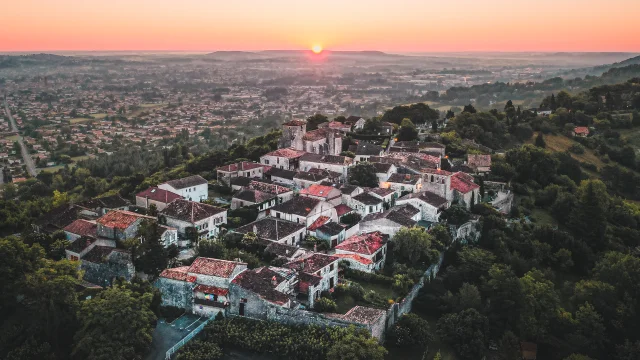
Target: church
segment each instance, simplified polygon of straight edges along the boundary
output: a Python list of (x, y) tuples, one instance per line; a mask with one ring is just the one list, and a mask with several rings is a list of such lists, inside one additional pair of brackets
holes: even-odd
[(279, 147), (284, 148), (289, 147), (301, 151), (323, 155), (339, 155), (342, 151), (342, 135), (338, 130), (330, 128), (322, 128), (307, 132), (306, 127), (307, 123), (302, 120), (292, 120), (283, 124), (283, 134), (280, 140)]

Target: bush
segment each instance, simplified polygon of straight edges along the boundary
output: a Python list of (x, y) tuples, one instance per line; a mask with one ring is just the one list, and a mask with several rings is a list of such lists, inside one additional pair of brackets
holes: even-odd
[(314, 309), (319, 312), (336, 312), (337, 310), (337, 304), (331, 299), (324, 297), (322, 297), (314, 301)]
[(574, 144), (569, 147), (569, 151), (575, 154), (584, 154), (585, 150), (584, 146), (581, 145), (576, 143), (577, 144)]
[(347, 267), (344, 271), (345, 278), (367, 282), (382, 284), (387, 285), (393, 285), (394, 279), (390, 277), (379, 274), (365, 272), (348, 268)]
[(207, 342), (200, 340), (195, 340), (186, 344), (179, 352), (176, 359), (179, 360), (217, 360), (222, 358), (223, 353), (219, 345), (213, 342)]
[(424, 348), (433, 339), (428, 322), (417, 315), (412, 313), (410, 313), (402, 316), (390, 330), (387, 339), (387, 343), (394, 346), (403, 347), (419, 347)]

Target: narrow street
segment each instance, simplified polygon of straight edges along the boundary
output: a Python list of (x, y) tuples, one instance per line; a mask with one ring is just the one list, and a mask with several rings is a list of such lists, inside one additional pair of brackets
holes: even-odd
[(8, 117), (13, 131), (18, 133), (18, 142), (20, 146), (23, 159), (25, 165), (28, 173), (33, 177), (37, 176), (37, 172), (36, 167), (30, 155), (28, 150), (23, 141), (23, 139), (19, 132), (17, 125), (9, 109), (7, 101), (5, 96), (4, 102), (5, 106), (5, 111)]

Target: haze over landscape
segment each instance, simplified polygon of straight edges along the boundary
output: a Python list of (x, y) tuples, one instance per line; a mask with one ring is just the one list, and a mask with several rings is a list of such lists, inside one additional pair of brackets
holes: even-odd
[(640, 360), (640, 33), (638, 0), (380, 0), (304, 1), (282, 0), (19, 0), (0, 3), (0, 360), (534, 360)]

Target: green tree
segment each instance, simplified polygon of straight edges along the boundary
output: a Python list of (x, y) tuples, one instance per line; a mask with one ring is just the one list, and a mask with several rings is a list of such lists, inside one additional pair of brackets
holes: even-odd
[(307, 118), (307, 122), (306, 131), (310, 131), (318, 129), (318, 125), (325, 122), (328, 122), (328, 118), (325, 116), (321, 114), (316, 114)]
[(543, 136), (542, 132), (539, 132), (535, 140), (535, 146), (541, 148), (546, 148), (546, 143)]
[(376, 174), (376, 170), (373, 164), (366, 162), (360, 162), (354, 166), (349, 169), (349, 182), (356, 185), (360, 186), (369, 187), (378, 187), (378, 179)]
[(443, 316), (438, 320), (437, 327), (437, 332), (441, 339), (449, 344), (454, 348), (461, 359), (477, 360), (483, 357), (487, 347), (489, 327), (488, 320), (486, 317), (474, 309), (468, 309), (461, 312), (448, 314)]
[(547, 279), (543, 273), (537, 269), (533, 269), (527, 273), (520, 279), (523, 291), (523, 307), (520, 316), (520, 332), (524, 338), (533, 339), (537, 341), (544, 341), (547, 337), (551, 322), (554, 319), (559, 308), (559, 297), (555, 291), (553, 282)]
[(149, 350), (156, 318), (150, 307), (153, 299), (153, 294), (147, 293), (141, 295), (123, 287), (115, 286), (105, 290), (95, 297), (84, 302), (79, 313), (82, 328), (77, 332), (73, 354), (75, 358), (94, 360), (126, 359), (140, 359)]
[(153, 278), (157, 277), (163, 270), (167, 268), (169, 259), (167, 252), (161, 239), (162, 230), (155, 220), (145, 219), (140, 224), (137, 231), (135, 245), (131, 248), (134, 264), (137, 271), (142, 271)]
[(422, 227), (413, 227), (409, 228), (403, 227), (393, 236), (393, 254), (396, 261), (407, 265), (413, 267), (420, 265), (428, 265), (437, 256), (438, 251), (432, 248), (433, 236), (428, 233)]
[(415, 126), (410, 119), (406, 118), (402, 120), (400, 128), (397, 137), (398, 141), (412, 141), (418, 139), (418, 132)]
[(344, 336), (339, 338), (331, 347), (327, 353), (327, 359), (338, 360), (383, 360), (387, 353), (387, 350), (383, 347), (379, 345), (377, 339), (371, 337), (366, 333), (362, 333), (351, 331)]
[(187, 343), (179, 352), (176, 359), (179, 360), (216, 360), (221, 359), (224, 354), (221, 349), (219, 345), (211, 341), (194, 340)]
[(577, 237), (581, 238), (592, 247), (601, 250), (606, 247), (605, 236), (608, 225), (607, 216), (610, 200), (605, 184), (599, 180), (585, 180), (580, 185), (577, 192), (577, 202), (576, 206), (569, 217), (569, 226)]
[(387, 336), (387, 342), (392, 345), (404, 348), (409, 347), (414, 347), (425, 348), (429, 342), (433, 339), (428, 322), (412, 312), (401, 316), (399, 320), (394, 325)]

